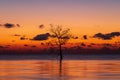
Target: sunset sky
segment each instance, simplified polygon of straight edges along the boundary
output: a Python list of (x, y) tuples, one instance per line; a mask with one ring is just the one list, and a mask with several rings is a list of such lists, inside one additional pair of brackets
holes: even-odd
[[(115, 38), (114, 38), (111, 40), (92, 39), (91, 37), (98, 33), (106, 34), (110, 34), (112, 32), (120, 32), (120, 0), (0, 0), (0, 45), (4, 46), (5, 45), (11, 45), (9, 44), (16, 45), (20, 45), (29, 44), (36, 45), (40, 43), (39, 41), (24, 40), (20, 40), (21, 37), (32, 39), (34, 37), (39, 34), (43, 34), (48, 32), (50, 27), (49, 24), (60, 25), (62, 25), (67, 28), (70, 28), (72, 33), (76, 36), (80, 37), (79, 38), (78, 40), (74, 40), (74, 42), (82, 42), (82, 41), (87, 43), (87, 42), (91, 43), (96, 42), (94, 43), (105, 42), (119, 42), (120, 40), (120, 34)], [(21, 27), (16, 26), (11, 28), (7, 28), (4, 26), (3, 25), (7, 23), (15, 24), (19, 24), (20, 26)], [(86, 40), (83, 40), (82, 37), (83, 35), (87, 35), (90, 39)], [(39, 26), (39, 25), (44, 24), (44, 28), (40, 29)], [(16, 34), (17, 36), (14, 35)]]

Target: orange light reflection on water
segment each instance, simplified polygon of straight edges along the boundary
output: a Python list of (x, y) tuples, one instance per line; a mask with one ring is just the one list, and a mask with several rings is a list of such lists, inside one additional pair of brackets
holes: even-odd
[(107, 79), (111, 79), (116, 80), (120, 78), (119, 74), (120, 72), (120, 70), (119, 65), (120, 67), (119, 61), (115, 61), (113, 60), (109, 61), (101, 60), (102, 61), (96, 60), (66, 60), (62, 62), (61, 67), (61, 72), (60, 69), (60, 65), (59, 61), (55, 60), (28, 60), (12, 61), (8, 61), (2, 60), (4, 61), (0, 61), (0, 78), (3, 80), (9, 79), (10, 80), (23, 80), (32, 79), (30, 80), (39, 79), (54, 79), (56, 80), (62, 77), (61, 80), (74, 80), (79, 79), (84, 80), (84, 79), (88, 80), (90, 79), (99, 80), (103, 79), (103, 80)]

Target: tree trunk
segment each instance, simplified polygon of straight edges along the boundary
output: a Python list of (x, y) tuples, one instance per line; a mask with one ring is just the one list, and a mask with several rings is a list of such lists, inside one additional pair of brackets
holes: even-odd
[(62, 51), (62, 45), (60, 43), (59, 48), (60, 60), (64, 59), (63, 58)]

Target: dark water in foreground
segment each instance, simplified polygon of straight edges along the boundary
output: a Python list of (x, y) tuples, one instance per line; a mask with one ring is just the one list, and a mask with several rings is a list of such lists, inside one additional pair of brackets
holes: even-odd
[(63, 60), (61, 66), (58, 60), (16, 60), (0, 60), (0, 80), (120, 80), (120, 60)]

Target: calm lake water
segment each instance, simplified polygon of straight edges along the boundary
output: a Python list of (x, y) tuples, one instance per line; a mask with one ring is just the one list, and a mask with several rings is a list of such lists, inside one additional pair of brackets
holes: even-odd
[(0, 80), (120, 80), (120, 60), (63, 60), (61, 63), (57, 60), (0, 60)]

